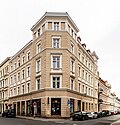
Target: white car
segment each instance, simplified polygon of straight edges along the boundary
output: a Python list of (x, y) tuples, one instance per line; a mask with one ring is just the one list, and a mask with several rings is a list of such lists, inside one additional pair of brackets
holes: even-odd
[(97, 112), (88, 112), (87, 114), (89, 118), (97, 118), (98, 116)]

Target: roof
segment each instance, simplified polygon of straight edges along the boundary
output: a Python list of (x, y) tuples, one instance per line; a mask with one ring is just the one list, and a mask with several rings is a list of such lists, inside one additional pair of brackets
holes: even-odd
[(32, 32), (34, 28), (46, 17), (67, 17), (73, 25), (77, 31), (78, 33), (79, 31), (79, 30), (75, 23), (74, 22), (67, 12), (46, 12), (36, 23), (32, 26), (31, 30)]

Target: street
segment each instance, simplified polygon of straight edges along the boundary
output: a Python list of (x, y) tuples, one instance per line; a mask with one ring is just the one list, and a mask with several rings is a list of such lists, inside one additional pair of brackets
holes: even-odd
[(88, 120), (82, 121), (72, 121), (69, 119), (54, 119), (38, 118), (34, 118), (36, 119), (30, 118), (32, 119), (28, 118), (30, 119), (16, 118), (8, 118), (0, 117), (0, 125), (57, 125), (55, 124), (60, 125), (62, 124), (67, 125), (81, 125), (79, 124), (84, 125), (110, 125), (110, 123), (111, 123), (119, 119), (120, 119), (120, 115), (115, 115), (113, 116), (105, 117), (101, 118)]

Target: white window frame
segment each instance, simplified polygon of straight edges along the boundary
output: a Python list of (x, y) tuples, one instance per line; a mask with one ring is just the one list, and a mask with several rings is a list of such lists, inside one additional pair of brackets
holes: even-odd
[(23, 55), (22, 58), (22, 64), (26, 63), (25, 62), (25, 55)]
[[(51, 75), (51, 88), (55, 89), (63, 88), (62, 87), (62, 75)], [(53, 77), (57, 77), (55, 78), (59, 77), (60, 79), (60, 83), (59, 88), (55, 87), (56, 88), (53, 88)]]
[(27, 61), (31, 60), (30, 59), (30, 49), (27, 53)]
[[(17, 89), (17, 95), (20, 95), (20, 86), (18, 86)], [(19, 88), (19, 89), (18, 90), (18, 88)]]
[(26, 76), (29, 77), (30, 77), (30, 66), (29, 64), (26, 68), (27, 72), (26, 70)]
[[(36, 60), (36, 73), (40, 72), (41, 70), (41, 58), (40, 58)], [(39, 65), (38, 63), (39, 61)], [(39, 68), (38, 69), (38, 67), (39, 67)]]
[(40, 41), (36, 43), (36, 54), (37, 54), (41, 52), (41, 45)]
[[(22, 84), (22, 89), (21, 87), (22, 90), (22, 94), (25, 94), (25, 86), (26, 85)], [(24, 85), (24, 89), (23, 88)], [(24, 93), (23, 91), (24, 90)]]
[(20, 70), (17, 74), (18, 78), (17, 76), (17, 81), (20, 81)]
[[(25, 69), (23, 69), (22, 70), (22, 80), (25, 79)], [(24, 70), (24, 79), (23, 76), (23, 70)]]
[[(73, 90), (74, 90), (75, 85), (74, 85), (75, 83), (75, 79), (71, 78), (70, 79), (70, 89)], [(73, 84), (72, 82), (73, 80)]]
[(70, 45), (71, 48), (70, 49), (71, 53), (75, 54), (74, 53), (75, 46), (73, 42), (71, 40), (71, 47)]
[[(36, 89), (37, 91), (40, 90), (41, 88), (41, 78), (40, 77), (36, 79)], [(40, 80), (39, 85), (39, 89), (38, 88), (38, 80)]]
[[(61, 37), (57, 36), (53, 36), (52, 39), (52, 48), (60, 48), (61, 46)], [(56, 39), (57, 40), (58, 38), (58, 41), (57, 41), (53, 41)], [(54, 43), (54, 42), (55, 42), (55, 46)], [(58, 44), (59, 42), (59, 46)]]
[(59, 31), (60, 29), (60, 22), (54, 22), (54, 29), (55, 31)]
[[(18, 61), (18, 66), (19, 68), (21, 64), (20, 63), (20, 59), (18, 59), (17, 63)], [(20, 65), (19, 66), (19, 64), (20, 64)]]
[[(30, 93), (30, 82), (27, 82), (26, 85), (26, 93)], [(28, 83), (29, 85), (29, 92), (28, 89)]]
[(16, 87), (14, 87), (14, 96), (16, 96)]
[[(70, 70), (73, 74), (75, 71), (75, 60), (71, 58), (70, 63)], [(73, 62), (73, 63), (72, 64), (72, 62)]]
[[(51, 68), (54, 69), (60, 69), (62, 68), (62, 55), (51, 55)], [(56, 58), (59, 57), (59, 67), (57, 67), (57, 61), (56, 64), (55, 68), (54, 68), (53, 63), (53, 59), (55, 56)]]

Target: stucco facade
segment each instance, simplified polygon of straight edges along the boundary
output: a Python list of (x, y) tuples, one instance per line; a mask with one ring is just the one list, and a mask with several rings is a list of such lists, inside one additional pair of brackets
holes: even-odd
[(9, 77), (9, 87), (8, 85), (9, 95), (8, 93), (9, 98), (8, 103), (11, 103), (13, 108), (15, 108), (17, 115), (36, 115), (44, 117), (69, 117), (72, 112), (77, 110), (84, 111), (98, 111), (98, 68), (97, 64), (98, 60), (96, 53), (86, 49), (86, 45), (81, 43), (81, 38), (76, 34), (80, 31), (76, 25), (68, 14), (69, 13), (54, 13), (46, 12), (34, 26), (31, 29), (33, 35), (33, 39), (29, 42), (10, 59), (9, 64), (9, 70), (10, 68)]

